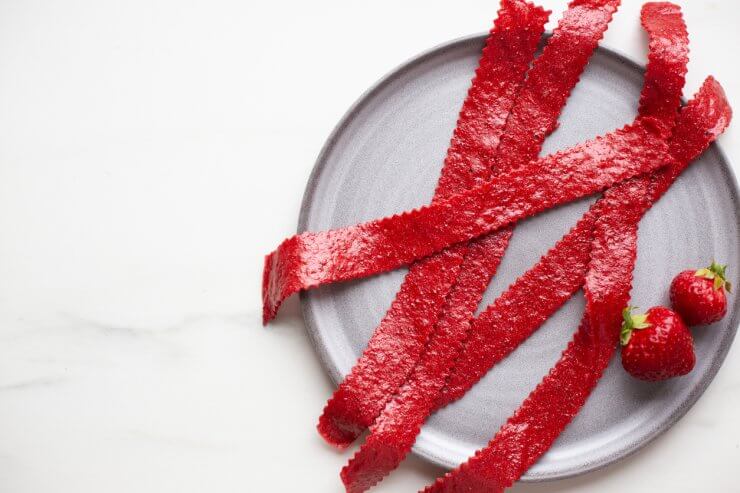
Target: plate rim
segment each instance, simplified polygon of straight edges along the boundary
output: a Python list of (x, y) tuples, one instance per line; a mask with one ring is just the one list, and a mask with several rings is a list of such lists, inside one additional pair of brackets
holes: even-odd
[[(529, 470), (520, 478), (520, 482), (544, 482), (575, 477), (605, 468), (634, 454), (668, 430), (687, 413), (710, 386), (723, 363), (735, 338), (740, 320), (740, 302), (736, 302), (730, 320), (729, 328), (720, 340), (720, 350), (716, 352), (707, 371), (694, 389), (667, 418), (657, 426), (613, 453), (591, 462), (584, 463), (558, 471), (532, 474)], [(350, 122), (355, 114), (376, 94), (401, 75), (444, 51), (451, 50), (469, 43), (479, 42), (482, 46), (490, 33), (480, 32), (442, 42), (407, 59), (387, 72), (360, 95), (344, 113), (327, 138), (318, 155), (308, 179), (300, 207), (297, 232), (305, 232), (316, 189), (328, 155), (333, 149), (339, 136)], [(301, 291), (299, 296), (302, 315), (310, 341), (324, 368), (336, 386), (344, 377), (329, 356), (327, 349), (318, 338), (316, 319), (306, 291)], [(740, 230), (740, 188), (732, 164), (722, 148), (716, 140), (710, 147), (726, 165), (722, 167), (731, 185), (731, 200), (734, 205), (736, 221)], [(643, 73), (646, 67), (615, 48), (598, 45), (597, 50)], [(456, 464), (425, 449), (420, 449), (417, 441), (412, 448), (412, 453), (433, 464), (448, 469), (455, 468)], [(551, 37), (551, 31), (543, 34), (543, 41)], [(740, 267), (740, 255), (734, 264)]]

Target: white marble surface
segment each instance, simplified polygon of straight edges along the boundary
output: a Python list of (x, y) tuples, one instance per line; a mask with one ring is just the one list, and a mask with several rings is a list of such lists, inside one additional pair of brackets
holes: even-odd
[[(347, 458), (323, 445), (314, 430), (315, 418), (332, 390), (305, 336), (295, 300), (288, 301), (279, 319), (267, 330), (259, 325), (259, 285), (262, 255), (294, 230), (304, 184), (325, 137), (352, 101), (381, 75), (409, 57), (442, 41), (487, 29), (496, 9), (496, 1), (438, 2), (407, 1), (347, 2), (334, 1), (290, 2), (136, 0), (4, 1), (0, 1), (0, 442), (0, 491), (12, 493), (163, 492), (340, 492), (338, 472)], [(736, 346), (705, 396), (673, 429), (635, 456), (602, 471), (557, 483), (516, 486), (515, 492), (738, 492), (737, 465), (740, 461), (740, 351)], [(693, 92), (706, 74), (714, 73), (724, 84), (732, 101), (740, 101), (740, 76), (735, 59), (740, 15), (736, 1), (683, 1), (693, 41), (688, 89)], [(639, 1), (625, 0), (603, 43), (638, 58), (645, 56), (644, 38), (638, 26)], [(376, 491), (415, 491), (441, 472), (412, 458)], [(731, 159), (740, 166), (737, 123), (721, 140)], [(541, 2), (559, 13), (565, 2), (550, 0)]]

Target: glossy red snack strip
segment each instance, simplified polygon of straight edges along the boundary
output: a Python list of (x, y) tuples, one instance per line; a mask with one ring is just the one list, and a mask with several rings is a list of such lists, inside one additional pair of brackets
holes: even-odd
[[(382, 409), (388, 397), (395, 392), (408, 375), (426, 344), (467, 249), (467, 245), (459, 245), (412, 265), (388, 312), (374, 332), (362, 356), (328, 402), (319, 420), (318, 431), (331, 444), (340, 448), (348, 446), (372, 421)], [(522, 0), (504, 0), (480, 58), (479, 65), (460, 114), (445, 161), (433, 202), (490, 180), (492, 174), (490, 166), (508, 115), (543, 32), (549, 12)]]
[[(349, 491), (363, 491), (386, 475), (409, 451), (420, 426), (432, 408), (464, 339), (472, 317), (507, 247), (513, 228), (509, 227), (470, 244), (463, 266), (430, 342), (430, 346), (422, 357), (411, 379), (402, 388), (400, 393), (384, 411), (365, 444), (342, 472), (342, 477)], [(536, 60), (509, 118), (499, 151), (501, 165), (496, 168), (506, 170), (518, 162), (529, 161), (537, 157), (547, 133), (554, 127), (560, 112), (618, 5), (618, 1), (572, 2), (540, 57)], [(533, 125), (546, 131), (531, 131)], [(567, 277), (578, 277), (562, 270)], [(581, 241), (587, 248), (590, 241)], [(545, 269), (538, 269), (536, 273), (541, 274)]]
[(572, 0), (569, 5), (541, 56), (537, 58), (527, 76), (527, 82), (517, 97), (517, 101), (507, 122), (506, 131), (501, 140), (496, 165), (504, 169), (512, 169), (522, 161), (529, 162), (538, 156), (545, 138), (557, 127), (557, 120), (571, 92), (597, 46), (620, 3), (618, 0)]
[(589, 274), (586, 280), (587, 315), (561, 359), (488, 445), (456, 470), (439, 479), (423, 491), (427, 493), (465, 491), (498, 492), (509, 486), (544, 453), (581, 408), (597, 383), (617, 345), (620, 322), (620, 310), (626, 305), (635, 253), (637, 222), (646, 208), (665, 191), (675, 177), (715, 139), (728, 126), (732, 113), (720, 85), (710, 76), (696, 97), (681, 111), (671, 144), (671, 152), (676, 161), (669, 171), (661, 172), (647, 189), (643, 180), (632, 180), (626, 187), (628, 194), (609, 193), (605, 198), (609, 206), (597, 223)]
[[(495, 172), (505, 172), (517, 163), (527, 162), (537, 158), (546, 133), (532, 133), (527, 124), (537, 119), (537, 126), (553, 127), (560, 112), (618, 5), (618, 0), (572, 2), (540, 56), (536, 59), (503, 130), (502, 146), (488, 145), (489, 153), (484, 163), (474, 155), (472, 173), (442, 174), (438, 190), (464, 186), (468, 188), (485, 180), (485, 173), (477, 172), (482, 164), (490, 167), (490, 161), (500, 161), (501, 165), (493, 165)], [(470, 243), (468, 248), (459, 248), (466, 255), (453, 289), (450, 293), (432, 334), (446, 333), (445, 342), (450, 343), (453, 339), (461, 341), (445, 348), (445, 353), (456, 353), (477, 307), (506, 250), (513, 228), (509, 227)], [(398, 389), (394, 382), (402, 383), (404, 376), (382, 364), (372, 366), (372, 372), (382, 381), (384, 394), (363, 392), (355, 392), (354, 409), (329, 403), (321, 418), (319, 428), (323, 435), (335, 442), (337, 436), (350, 440), (355, 438), (381, 411), (386, 403)], [(419, 353), (416, 346), (410, 346), (415, 350), (412, 354), (393, 352), (397, 357), (407, 362), (415, 361)], [(393, 308), (378, 330), (383, 331), (383, 324), (394, 321)], [(493, 140), (478, 131), (474, 135), (482, 142)], [(414, 277), (415, 282), (428, 283), (429, 279)], [(422, 321), (437, 320), (425, 313)], [(505, 159), (494, 159), (503, 152), (507, 155)], [(512, 145), (513, 142), (526, 142), (526, 145)], [(338, 431), (334, 425), (337, 421), (342, 425)], [(521, 105), (529, 106), (528, 110), (522, 110)], [(354, 434), (347, 433), (346, 429), (352, 429)]]
[(657, 201), (667, 190), (685, 168), (686, 164), (706, 150), (709, 145), (721, 135), (730, 124), (733, 114), (721, 85), (711, 75), (706, 80), (697, 96), (681, 112), (669, 147), (671, 155), (676, 157), (676, 161), (671, 165), (660, 170), (652, 175), (649, 192), (649, 197), (652, 202)]
[[(636, 251), (636, 221), (625, 220), (621, 214), (615, 214), (613, 209), (600, 217), (595, 228), (596, 238), (592, 250), (592, 265), (604, 266), (597, 271), (605, 277), (593, 275), (589, 280), (596, 280), (594, 290), (602, 295), (618, 292), (622, 296), (602, 296), (612, 303), (591, 305), (591, 308), (605, 306), (604, 316), (585, 317), (573, 340), (559, 361), (535, 390), (500, 430), (489, 444), (456, 470), (440, 479), (424, 491), (428, 493), (468, 491), (483, 492), (500, 492), (511, 485), (549, 448), (560, 433), (578, 412), (605, 369), (616, 346), (619, 330), (607, 322), (612, 321), (611, 310), (619, 299), (624, 307), (628, 299), (630, 279), (624, 272), (630, 272)], [(598, 330), (590, 326), (593, 319), (598, 325)], [(626, 283), (627, 289), (620, 289)]]
[(304, 233), (287, 239), (265, 259), (263, 286), (266, 320), (272, 317), (280, 300), (298, 291), (327, 283), (369, 276), (400, 267), (456, 244), (478, 237), (550, 208), (599, 192), (626, 179), (655, 170), (668, 163), (665, 143), (653, 119), (637, 119), (633, 124), (569, 149), (532, 162), (512, 172), (499, 175), (492, 181), (434, 204), (393, 216), (350, 227), (315, 233)]
[(507, 124), (509, 115), (524, 82), (525, 77), (540, 41), (550, 12), (525, 0), (504, 0), (501, 5), (480, 57), (477, 69), (459, 115), (437, 186), (433, 201), (445, 198), (483, 184), (491, 179), (495, 170), (492, 165), (498, 151), (500, 140)]
[[(472, 487), (481, 491), (501, 491), (512, 483), (546, 451), (583, 405), (605, 369), (616, 346), (620, 324), (620, 311), (627, 303), (634, 260), (638, 221), (643, 211), (661, 195), (689, 162), (703, 151), (728, 124), (731, 114), (721, 87), (709, 77), (695, 100), (683, 111), (671, 143), (671, 151), (677, 163), (649, 179), (630, 180), (607, 192), (603, 201), (610, 205), (598, 224), (591, 266), (586, 282), (587, 318), (557, 365), (503, 428), (489, 446), (451, 475), (440, 480), (426, 491), (459, 491)], [(652, 98), (643, 98), (642, 112), (660, 116), (668, 123), (674, 116), (669, 110), (660, 115), (660, 104), (670, 100), (677, 101), (684, 72), (674, 70), (674, 80), (681, 80), (677, 88)], [(643, 11), (643, 23), (649, 22), (650, 9), (673, 7), (664, 5), (649, 5)], [(648, 80), (658, 72), (648, 69)], [(679, 59), (686, 56), (685, 52), (673, 54)], [(675, 27), (680, 31), (683, 22)]]
[[(438, 398), (446, 382), (446, 378), (455, 361), (467, 331), (458, 329), (462, 324), (470, 324), (470, 306), (449, 303), (450, 312), (440, 322), (426, 352), (408, 380), (370, 428), (370, 433), (361, 448), (342, 471), (342, 478), (349, 492), (363, 491), (376, 483), (397, 466), (409, 452), (424, 421), (438, 405)], [(543, 280), (565, 290), (565, 285), (573, 285), (568, 297), (582, 285), (590, 250), (591, 236), (595, 215), (591, 214), (584, 217), (571, 232), (559, 242), (557, 246), (532, 269), (516, 281), (504, 296), (499, 297), (492, 306), (472, 322), (471, 334), (478, 334), (477, 324), (500, 326), (519, 324), (539, 325), (558, 306), (553, 306), (553, 297), (543, 296), (534, 298), (531, 293), (540, 291)], [(461, 278), (449, 298), (454, 301), (459, 295), (455, 290), (470, 283), (463, 277), (478, 275), (486, 270), (471, 268), (461, 273)], [(506, 314), (514, 315), (512, 320), (506, 320)], [(501, 337), (508, 337), (506, 331), (501, 330)], [(536, 321), (526, 319), (535, 316)], [(528, 306), (523, 311), (522, 304)]]
[[(550, 445), (580, 409), (606, 367), (615, 348), (620, 326), (620, 311), (627, 303), (636, 248), (637, 223), (642, 214), (660, 194), (648, 194), (652, 179), (647, 177), (628, 181), (607, 192), (599, 203), (607, 206), (596, 227), (592, 264), (586, 281), (587, 309), (588, 314), (573, 341), (551, 373), (502, 429), (490, 445), (450, 476), (438, 481), (428, 491), (458, 491), (470, 487), (483, 491), (501, 491), (515, 481)], [(669, 4), (647, 4), (643, 9), (643, 24), (651, 35), (649, 62), (640, 110), (642, 114), (651, 114), (664, 121), (667, 129), (673, 120), (678, 104), (687, 60), (687, 35), (678, 8)], [(677, 157), (676, 163), (665, 172), (654, 174), (665, 190), (691, 159), (686, 158), (704, 151), (701, 146), (688, 152), (677, 149), (676, 143), (698, 142), (690, 136), (701, 136), (703, 132), (690, 122), (703, 124), (705, 129), (726, 125), (729, 115), (707, 109), (705, 116), (716, 121), (706, 122), (698, 113), (691, 118), (692, 111), (703, 106), (703, 98), (712, 91), (718, 102), (725, 101), (720, 87), (709, 78), (698, 97), (685, 111), (672, 142), (672, 154)], [(527, 436), (526, 429), (534, 423), (542, 431), (539, 436)], [(526, 451), (526, 456), (510, 453), (513, 447)], [(671, 73), (667, 74), (661, 69), (673, 61)], [(663, 77), (669, 77), (663, 86), (660, 82)]]
[(639, 110), (640, 115), (654, 117), (669, 127), (673, 127), (685, 81), (687, 69), (689, 46), (687, 29), (679, 6), (668, 2), (651, 2), (644, 5), (641, 10), (641, 22), (649, 37), (648, 61), (644, 84), (641, 94)]
[[(527, 75), (527, 82), (517, 97), (517, 101), (509, 118), (497, 155), (497, 166), (507, 169), (522, 161), (529, 161), (536, 158), (540, 151), (545, 138), (556, 126), (558, 117), (570, 94), (619, 5), (620, 1), (585, 1), (577, 0), (570, 3), (553, 35)], [(473, 307), (467, 313), (467, 319), (458, 313), (455, 318), (458, 322), (456, 330), (466, 332), (474, 313), (507, 246), (513, 229), (507, 228), (486, 238), (490, 245), (487, 252), (483, 248), (479, 254), (463, 263), (460, 271), (467, 273), (462, 279), (472, 279), (476, 281), (456, 288), (459, 296), (447, 303), (446, 311), (458, 310), (453, 303)], [(562, 289), (571, 294), (581, 286), (576, 284), (578, 276), (569, 276), (571, 286)], [(536, 318), (547, 319), (553, 309), (548, 308), (538, 315), (532, 311)], [(446, 351), (459, 354), (461, 348), (448, 345)], [(584, 224), (579, 224), (570, 235), (580, 231), (585, 233)], [(482, 261), (485, 255), (496, 256), (497, 252), (501, 252), (495, 260)], [(573, 245), (568, 241), (563, 241), (559, 247), (566, 249)], [(517, 316), (509, 312), (502, 320), (514, 320), (508, 317)], [(584, 223), (593, 221), (591, 217), (584, 219)], [(483, 320), (491, 315), (483, 313)], [(479, 272), (466, 272), (476, 268)], [(502, 298), (501, 303), (511, 302)], [(581, 256), (588, 255), (581, 250)]]
[[(497, 165), (505, 169), (515, 166), (517, 162), (534, 160), (541, 150), (545, 137), (556, 128), (558, 117), (570, 94), (608, 25), (620, 2), (599, 0), (593, 1), (576, 0), (570, 3), (552, 37), (528, 74), (527, 83), (517, 97), (517, 101), (507, 122), (506, 130), (502, 138), (497, 157)], [(511, 235), (512, 228), (494, 233), (499, 237), (499, 243), (491, 247), (492, 252), (505, 250)], [(479, 302), (489, 283), (487, 282), (466, 287), (467, 296)], [(549, 308), (534, 318), (547, 319), (553, 309)], [(472, 264), (481, 270), (486, 264), (474, 258)], [(581, 284), (572, 288), (564, 288), (565, 292), (571, 293), (579, 288)], [(466, 277), (484, 279), (484, 275), (470, 275)], [(449, 348), (448, 351), (460, 352), (460, 348)], [(570, 244), (566, 241), (561, 244), (564, 248)], [(473, 315), (474, 310), (469, 313), (468, 321)], [(462, 271), (468, 269), (463, 262)], [(463, 325), (457, 330), (467, 330)], [(575, 229), (581, 231), (583, 224)], [(507, 312), (508, 317), (517, 316)], [(493, 275), (491, 270), (489, 278)]]
[[(673, 126), (679, 105), (688, 61), (688, 35), (679, 7), (668, 3), (648, 3), (643, 7), (641, 18), (649, 37), (648, 65), (640, 101), (640, 114), (654, 116), (667, 130)], [(504, 335), (499, 325), (478, 322), (463, 350), (440, 400), (440, 406), (459, 398), (481, 378), (496, 363), (522, 342), (551, 315), (553, 311), (543, 311), (538, 318), (533, 315), (528, 317), (529, 323), (517, 316), (514, 310), (502, 311), (498, 319), (516, 322), (506, 325), (509, 329)], [(576, 291), (574, 277), (569, 284), (557, 287), (550, 283), (542, 283), (537, 292), (547, 293), (550, 298), (548, 306), (559, 307)], [(671, 175), (670, 183), (683, 168), (677, 165), (666, 168), (666, 173)], [(587, 215), (600, 215), (598, 209), (604, 206), (601, 200), (592, 206)], [(632, 185), (624, 182), (607, 193), (623, 194), (628, 192), (620, 187)], [(574, 272), (586, 272), (586, 264), (571, 267)], [(664, 175), (662, 171), (653, 176)], [(666, 182), (665, 189), (670, 185)]]
[(471, 323), (471, 328), (458, 357), (451, 365), (445, 387), (438, 392), (433, 410), (444, 406), (460, 398), (496, 364), (509, 354), (525, 340), (551, 316), (576, 292), (582, 287), (590, 260), (591, 242), (594, 224), (600, 210), (595, 207), (586, 213), (573, 229), (560, 240), (538, 263), (519, 278), (476, 318)]
[[(441, 391), (465, 333), (474, 305), (467, 318), (459, 313), (466, 297), (456, 296), (461, 284), (456, 286), (446, 308), (452, 312), (456, 325), (444, 324), (447, 317), (443, 317), (426, 353), (409, 380), (376, 421), (366, 442), (341, 473), (349, 492), (363, 491), (377, 482), (400, 463), (410, 450), (423, 422), (434, 408), (462, 395), (498, 361), (514, 349), (562, 305), (581, 285), (588, 265), (594, 219), (601, 213), (596, 204), (567, 236), (532, 269), (521, 278), (472, 323), (471, 336), (464, 355), (455, 367), (455, 373), (438, 403), (436, 397)], [(651, 65), (646, 80), (646, 88), (652, 86), (652, 77), (661, 75), (665, 57), (673, 61), (674, 73), (682, 78), (681, 64), (685, 70), (687, 41), (684, 28), (682, 37), (669, 29), (664, 29), (663, 25), (683, 24), (679, 13), (666, 11), (649, 11), (643, 17), (643, 24), (650, 35)], [(673, 99), (674, 109), (679, 105), (681, 83), (673, 85), (678, 95)], [(464, 269), (461, 274), (464, 278), (474, 277), (474, 272)], [(678, 53), (666, 53), (660, 45), (673, 44), (668, 50)], [(661, 102), (667, 101), (666, 94), (659, 94)], [(511, 327), (517, 330), (505, 331), (501, 327)]]

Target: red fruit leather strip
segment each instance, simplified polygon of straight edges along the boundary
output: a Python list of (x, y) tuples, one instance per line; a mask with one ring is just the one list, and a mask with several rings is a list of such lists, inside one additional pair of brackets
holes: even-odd
[(541, 39), (550, 12), (527, 1), (519, 0), (503, 0), (482, 52), (476, 71), (456, 124), (433, 201), (445, 198), (483, 184), (491, 179), (494, 171), (492, 163), (497, 154), (499, 143), (509, 115), (524, 81), (525, 76)]
[[(482, 320), (477, 320), (460, 356), (446, 387), (441, 395), (439, 405), (443, 406), (460, 397), (488, 372), (490, 368), (508, 354), (522, 342), (561, 306), (582, 284), (587, 267), (586, 263), (570, 266), (574, 273), (582, 273), (579, 283), (576, 277), (569, 278), (570, 282), (557, 287), (550, 283), (540, 283), (540, 287), (530, 292), (545, 292), (549, 298), (544, 311), (531, 313), (523, 319), (509, 304), (507, 310), (495, 303), (488, 310), (499, 310), (499, 315), (491, 320), (499, 323), (486, 323)], [(640, 102), (640, 114), (654, 116), (668, 129), (673, 126), (679, 105), (688, 61), (688, 35), (679, 7), (668, 3), (648, 3), (643, 7), (641, 17), (642, 23), (649, 36), (648, 64)], [(666, 189), (684, 167), (677, 165), (665, 168), (666, 174), (673, 177), (664, 183)], [(625, 194), (629, 192), (621, 187), (631, 187), (626, 181), (607, 193)], [(587, 214), (597, 216), (601, 214), (598, 209), (605, 206), (600, 199)], [(511, 324), (501, 324), (506, 320), (512, 320)], [(660, 171), (655, 173), (654, 178), (664, 173)], [(503, 332), (502, 327), (512, 328)], [(504, 297), (512, 295), (505, 292)]]
[[(545, 137), (556, 128), (558, 117), (570, 94), (619, 5), (620, 1), (588, 1), (578, 0), (570, 3), (551, 39), (527, 76), (527, 82), (519, 95), (508, 121), (499, 149), (497, 164), (506, 169), (520, 162), (535, 159), (541, 150)], [(477, 300), (467, 319), (457, 330), (467, 331), (470, 319), (500, 261), (500, 256), (497, 261), (485, 263), (476, 258), (470, 263), (480, 270), (487, 265), (494, 265), (488, 275), (488, 281), (466, 287), (465, 291), (470, 299)], [(511, 236), (512, 228), (494, 233), (501, 238), (491, 246), (491, 252), (504, 251)], [(533, 312), (534, 319), (546, 320), (554, 309), (548, 309), (538, 314)], [(572, 294), (583, 282), (574, 287), (564, 287), (565, 292)], [(482, 279), (486, 277), (482, 272), (478, 275), (468, 274), (469, 278)], [(448, 350), (459, 355), (460, 347), (448, 346)], [(579, 225), (570, 235), (578, 231), (585, 232), (584, 225)], [(507, 319), (512, 321), (518, 317), (510, 312)], [(583, 220), (591, 225), (595, 215)], [(569, 276), (571, 286), (579, 277)], [(565, 248), (572, 245), (565, 240), (560, 247)], [(588, 247), (580, 255), (587, 258)], [(461, 270), (468, 268), (464, 262)], [(484, 314), (484, 319), (492, 317)], [(503, 298), (502, 303), (510, 302)]]
[(263, 282), (265, 318), (269, 321), (281, 300), (295, 292), (331, 282), (343, 281), (372, 275), (400, 267), (456, 244), (467, 241), (548, 209), (601, 191), (629, 178), (656, 170), (668, 162), (666, 145), (653, 118), (635, 120), (633, 124), (569, 149), (532, 162), (512, 172), (501, 174), (492, 181), (434, 204), (400, 214), (350, 227), (315, 233), (304, 233), (285, 240), (276, 250), (266, 257)]
[(587, 315), (560, 360), (487, 446), (453, 472), (447, 474), (425, 489), (425, 493), (469, 491), (484, 492), (498, 492), (514, 483), (551, 445), (584, 404), (606, 367), (617, 345), (621, 311), (628, 299), (636, 248), (637, 223), (645, 209), (664, 192), (676, 176), (714, 140), (728, 125), (732, 114), (721, 86), (710, 76), (696, 97), (681, 111), (671, 144), (671, 153), (675, 160), (670, 170), (659, 174), (648, 194), (641, 180), (632, 180), (625, 186), (629, 195), (609, 193), (605, 197), (605, 211), (596, 223), (591, 264), (586, 279)]
[[(498, 144), (502, 129), (542, 34), (549, 12), (522, 0), (503, 0), (498, 17), (485, 46), (471, 87), (461, 112), (444, 165), (434, 200), (453, 195), (488, 181), (491, 173), (489, 161)], [(289, 285), (294, 283), (300, 286), (301, 280), (284, 279), (282, 274), (269, 269), (267, 262), (263, 282), (264, 320), (270, 320), (282, 300), (279, 292), (285, 291), (283, 298), (302, 288), (290, 289)]]
[[(348, 446), (378, 415), (389, 398), (405, 380), (426, 344), (467, 249), (467, 245), (459, 245), (427, 259), (422, 260), (412, 265), (388, 312), (374, 332), (362, 356), (328, 402), (318, 424), (319, 433), (331, 444), (340, 448)], [(549, 12), (522, 0), (504, 0), (481, 56), (480, 61), (454, 131), (433, 202), (491, 180), (492, 171), (490, 166), (508, 115), (543, 32)]]
[[(606, 212), (601, 214), (595, 233), (593, 258), (586, 283), (587, 307), (588, 314), (573, 341), (551, 373), (503, 428), (490, 445), (449, 477), (438, 481), (429, 491), (457, 491), (471, 486), (481, 491), (500, 491), (514, 481), (544, 453), (585, 402), (607, 365), (616, 345), (620, 324), (620, 311), (627, 303), (636, 249), (637, 224), (642, 214), (660, 194), (649, 194), (651, 182), (661, 183), (664, 191), (690, 160), (685, 157), (700, 154), (702, 147), (685, 152), (677, 150), (676, 143), (697, 142), (683, 131), (698, 137), (702, 133), (686, 122), (703, 122), (706, 128), (712, 128), (700, 115), (691, 118), (691, 111), (702, 106), (702, 98), (713, 90), (719, 101), (724, 101), (719, 85), (707, 90), (714, 82), (710, 79), (697, 97), (684, 112), (685, 117), (679, 125), (672, 146), (672, 153), (678, 160), (664, 172), (658, 172), (651, 178), (640, 178), (624, 182), (608, 192), (594, 207), (604, 204)], [(683, 84), (687, 59), (687, 35), (678, 7), (668, 4), (647, 4), (643, 9), (642, 21), (650, 36), (650, 51), (648, 69), (640, 107), (641, 114), (649, 114), (663, 121), (668, 129), (674, 119)], [(547, 408), (553, 410), (544, 433), (525, 442), (517, 434), (518, 430), (528, 427), (539, 412), (540, 425)], [(728, 115), (707, 111), (707, 116), (722, 127), (727, 124)], [(526, 451), (526, 456), (508, 454), (512, 447)], [(478, 474), (481, 468), (496, 472), (487, 476)], [(502, 453), (506, 455), (502, 466)]]
[[(392, 399), (372, 426), (365, 443), (342, 471), (342, 478), (349, 492), (361, 492), (374, 485), (398, 465), (409, 452), (427, 416), (437, 407), (438, 399), (466, 334), (460, 327), (470, 323), (469, 306), (457, 305), (450, 302), (447, 307), (451, 310), (441, 320), (424, 356), (398, 394)], [(516, 281), (516, 283), (473, 323), (471, 334), (478, 334), (477, 324), (512, 326), (518, 324), (538, 325), (548, 317), (544, 314), (557, 308), (550, 307), (553, 297), (533, 297), (531, 293), (540, 291), (543, 279), (553, 283), (559, 289), (568, 284), (574, 285), (568, 296), (582, 285), (589, 256), (593, 223), (596, 216), (589, 213), (576, 226), (541, 262)], [(460, 278), (449, 300), (460, 298), (459, 287), (471, 284), (465, 277), (479, 275), (485, 268), (470, 268), (460, 274)], [(506, 321), (504, 313), (513, 315), (513, 319)], [(503, 338), (507, 337), (506, 331), (500, 331)], [(468, 349), (476, 349), (473, 344)], [(534, 322), (530, 317), (538, 318)]]
[[(616, 346), (619, 329), (604, 322), (613, 320), (610, 316), (585, 318), (571, 343), (559, 361), (534, 391), (500, 430), (487, 447), (478, 452), (468, 461), (427, 488), (425, 492), (456, 492), (460, 491), (499, 492), (510, 486), (547, 450), (580, 409), (606, 367)], [(623, 218), (618, 207), (613, 207), (599, 218), (594, 229), (596, 238), (592, 248), (592, 265), (600, 277), (588, 277), (587, 282), (596, 280), (593, 289), (601, 295), (619, 292), (620, 296), (602, 296), (612, 302), (604, 313), (611, 315), (611, 310), (618, 301), (625, 307), (629, 292), (629, 277), (625, 283), (625, 271), (630, 273), (636, 252), (636, 221)], [(591, 319), (599, 323), (599, 330), (591, 330)], [(625, 284), (627, 289), (614, 289)]]
[[(514, 229), (510, 227), (471, 243), (454, 287), (451, 291), (426, 351), (411, 378), (402, 388), (399, 395), (379, 418), (388, 421), (374, 426), (368, 440), (341, 474), (348, 491), (363, 491), (381, 479), (407, 454), (424, 419), (431, 410), (465, 338), (473, 314), (502, 258)], [(560, 112), (619, 4), (618, 0), (606, 1), (576, 1), (571, 3), (542, 53), (528, 73), (526, 82), (509, 117), (499, 148), (497, 169), (504, 171), (520, 163), (536, 158), (547, 134), (555, 125)], [(379, 400), (364, 406), (379, 412), (385, 401)], [(582, 256), (587, 258), (590, 241), (571, 236), (576, 241), (586, 245)], [(542, 274), (548, 269), (553, 270), (553, 261), (533, 274)], [(384, 442), (389, 442), (390, 456), (383, 453)], [(576, 230), (582, 233), (590, 232), (590, 222), (585, 230), (583, 225)], [(559, 270), (565, 277), (575, 277), (572, 272)], [(542, 128), (541, 132), (531, 132), (532, 128)], [(558, 270), (563, 264), (555, 264), (554, 269)]]
[(572, 0), (569, 5), (541, 56), (535, 61), (532, 70), (528, 71), (526, 84), (517, 97), (517, 101), (507, 122), (506, 131), (501, 140), (496, 165), (504, 169), (512, 169), (520, 163), (533, 160), (538, 156), (545, 138), (557, 127), (557, 121), (561, 111), (593, 52), (596, 48), (620, 3), (618, 0)]
[(668, 2), (651, 2), (644, 5), (641, 10), (641, 22), (649, 37), (648, 64), (640, 99), (639, 114), (643, 116), (652, 116), (672, 128), (679, 108), (687, 70), (689, 46), (687, 29), (679, 6)]
[[(492, 167), (497, 172), (509, 171), (514, 164), (531, 161), (537, 157), (545, 137), (544, 133), (532, 133), (528, 127), (535, 117), (539, 126), (553, 127), (570, 93), (619, 4), (618, 0), (602, 1), (572, 2), (539, 58), (527, 74), (527, 81), (520, 92), (504, 129), (502, 146), (487, 146), (491, 151), (483, 164), (490, 170), (490, 162), (502, 153), (506, 153), (506, 159), (499, 159), (500, 165)], [(457, 353), (472, 317), (506, 250), (513, 228), (509, 227), (471, 243), (464, 249), (465, 257), (453, 289), (450, 293), (432, 334), (442, 333), (446, 344), (445, 353)], [(382, 410), (386, 403), (397, 390), (405, 375), (389, 371), (382, 364), (372, 367), (375, 375), (388, 375), (384, 378), (383, 395), (373, 391), (371, 399), (360, 397), (370, 392), (355, 392), (354, 409), (329, 404), (321, 419), (319, 428), (323, 435), (347, 437), (347, 441), (355, 438)], [(483, 173), (461, 173), (453, 174), (457, 181), (451, 184), (468, 188), (480, 183)], [(395, 354), (404, 361), (415, 361), (422, 349), (412, 346), (413, 354)], [(452, 183), (443, 172), (439, 188)], [(527, 145), (511, 146), (512, 142), (526, 142)], [(331, 425), (335, 421), (340, 423), (340, 430)], [(473, 162), (478, 165), (482, 162), (474, 156)], [(333, 416), (341, 411), (340, 420)], [(423, 321), (433, 319), (425, 314)], [(521, 105), (529, 106), (528, 110), (522, 110)], [(430, 279), (421, 279), (420, 282), (428, 283)], [(387, 316), (383, 323), (393, 319)]]
[[(548, 44), (527, 75), (527, 82), (517, 98), (502, 138), (496, 164), (506, 170), (519, 162), (535, 159), (539, 153), (545, 138), (556, 126), (558, 117), (570, 94), (619, 5), (619, 1), (601, 1), (575, 1), (570, 4)], [(463, 263), (460, 271), (468, 273), (462, 279), (473, 279), (472, 283), (455, 287), (460, 295), (447, 303), (446, 311), (458, 310), (453, 303), (473, 307), (467, 313), (467, 318), (461, 313), (456, 314), (457, 326), (450, 328), (464, 333), (456, 335), (457, 345), (450, 345), (449, 335), (446, 352), (459, 354), (462, 340), (470, 325), (470, 321), (496, 269), (507, 246), (513, 229), (508, 228), (487, 237), (488, 249), (479, 249), (479, 254)], [(572, 294), (582, 285), (577, 276), (568, 275), (569, 281), (561, 291)], [(549, 308), (538, 313), (530, 309), (528, 314), (544, 321), (562, 302), (554, 308)], [(586, 224), (592, 224), (595, 216), (584, 217), (584, 224), (579, 224), (568, 236), (581, 232), (586, 234)], [(564, 250), (576, 244), (586, 242), (567, 238), (558, 246)], [(482, 318), (488, 322), (477, 321), (473, 323), (491, 325), (494, 315), (484, 313)], [(513, 321), (519, 317), (511, 312), (503, 320)], [(581, 257), (588, 258), (588, 247), (579, 251)], [(506, 296), (500, 303), (512, 303)], [(466, 272), (470, 269), (479, 269), (476, 273)], [(549, 269), (551, 265), (537, 267)]]
[(450, 365), (445, 387), (438, 391), (434, 405), (430, 412), (460, 398), (496, 364), (509, 354), (525, 340), (564, 304), (583, 284), (589, 263), (594, 223), (600, 213), (599, 208), (593, 207), (579, 221), (538, 263), (519, 278), (473, 321), (462, 350), (457, 352), (458, 358)]
[(720, 136), (729, 125), (733, 114), (722, 87), (719, 82), (710, 76), (704, 82), (697, 96), (681, 111), (677, 125), (670, 143), (670, 153), (677, 158), (673, 164), (653, 174), (649, 193), (650, 201), (655, 202), (665, 193), (681, 172), (685, 169), (685, 165), (681, 166), (682, 162), (689, 162), (706, 150), (710, 143)]

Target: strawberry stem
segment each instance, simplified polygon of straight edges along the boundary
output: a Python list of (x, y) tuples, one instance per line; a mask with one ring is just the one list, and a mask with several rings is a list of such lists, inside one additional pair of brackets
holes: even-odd
[(640, 330), (650, 327), (650, 325), (647, 321), (647, 314), (632, 314), (632, 310), (636, 310), (636, 307), (628, 306), (622, 310), (623, 321), (620, 333), (620, 342), (622, 346), (626, 346), (630, 341), (633, 331)]
[(726, 273), (727, 265), (721, 265), (714, 261), (712, 261), (711, 265), (707, 268), (700, 269), (695, 272), (695, 276), (700, 277), (714, 281), (714, 289), (717, 290), (724, 288), (727, 292), (731, 292), (732, 287), (731, 283), (726, 280)]

